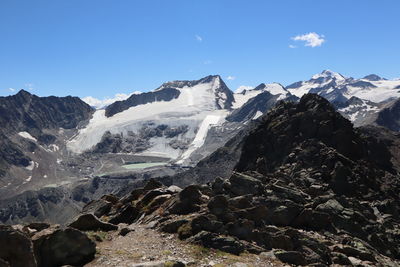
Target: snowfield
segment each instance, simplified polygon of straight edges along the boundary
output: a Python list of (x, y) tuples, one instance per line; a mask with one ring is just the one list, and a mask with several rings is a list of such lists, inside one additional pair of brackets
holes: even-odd
[(19, 132), (18, 135), (26, 139), (28, 139), (32, 141), (37, 142), (37, 139), (35, 138), (27, 132), (23, 131), (25, 132)]
[(388, 100), (392, 98), (400, 98), (400, 89), (394, 89), (400, 86), (400, 81), (396, 80), (367, 81), (362, 79), (360, 81), (365, 81), (373, 84), (377, 88), (362, 88), (347, 86), (348, 90), (344, 95), (347, 97), (355, 96), (361, 99), (367, 100), (378, 103), (384, 101)]

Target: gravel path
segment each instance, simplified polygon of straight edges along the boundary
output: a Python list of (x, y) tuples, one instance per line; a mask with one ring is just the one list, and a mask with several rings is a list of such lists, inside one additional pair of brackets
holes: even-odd
[(89, 267), (100, 266), (105, 266), (132, 267), (139, 263), (161, 262), (172, 261), (179, 261), (191, 266), (212, 266), (221, 267), (225, 266), (248, 267), (256, 267), (286, 266), (280, 262), (265, 255), (242, 254), (238, 256), (211, 249), (200, 247), (180, 240), (173, 234), (162, 233), (146, 227), (142, 225), (131, 225), (130, 228), (135, 230), (124, 236), (119, 236), (117, 232), (103, 233), (92, 233), (92, 236), (97, 236), (97, 239), (105, 239), (97, 242), (97, 254), (95, 260), (85, 266)]

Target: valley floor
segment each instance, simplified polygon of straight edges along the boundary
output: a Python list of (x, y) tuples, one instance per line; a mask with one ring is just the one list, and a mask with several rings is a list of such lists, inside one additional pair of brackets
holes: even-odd
[[(97, 241), (97, 252), (95, 260), (86, 265), (86, 267), (111, 266), (125, 267), (132, 266), (154, 266), (158, 263), (174, 262), (175, 261), (184, 263), (188, 266), (214, 266), (222, 267), (226, 266), (249, 267), (256, 267), (289, 266), (264, 254), (257, 255), (251, 254), (242, 254), (239, 256), (223, 252), (194, 245), (180, 240), (173, 234), (162, 233), (143, 225), (130, 225), (130, 227), (135, 230), (130, 232), (125, 236), (121, 236), (116, 232), (101, 232), (89, 233), (98, 240), (105, 239), (102, 241)], [(151, 263), (155, 265), (146, 265)]]

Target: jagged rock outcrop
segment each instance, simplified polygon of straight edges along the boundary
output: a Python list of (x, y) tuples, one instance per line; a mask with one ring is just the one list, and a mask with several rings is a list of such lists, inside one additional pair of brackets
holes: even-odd
[(235, 172), (226, 179), (216, 178), (212, 183), (189, 186), (178, 192), (159, 185), (136, 189), (130, 194), (114, 203), (110, 211), (100, 218), (106, 220), (121, 213), (132, 214), (132, 222), (148, 224), (163, 231), (177, 233), (180, 238), (206, 246), (237, 254), (246, 250), (254, 254), (270, 250), (281, 261), (296, 265), (324, 266), (334, 264), (344, 265), (397, 266), (400, 259), (400, 238), (399, 195), (400, 191), (398, 142), (389, 142), (396, 139), (388, 130), (383, 137), (376, 128), (354, 129), (351, 123), (344, 118), (322, 97), (310, 94), (302, 97), (299, 103), (281, 103), (261, 119), (260, 123), (244, 137), (239, 161), (235, 168)]

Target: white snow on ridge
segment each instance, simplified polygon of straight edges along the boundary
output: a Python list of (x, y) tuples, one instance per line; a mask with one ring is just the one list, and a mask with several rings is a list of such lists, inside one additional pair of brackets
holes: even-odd
[[(133, 107), (109, 117), (105, 117), (105, 110), (97, 110), (90, 121), (86, 128), (81, 129), (75, 137), (67, 143), (67, 148), (76, 153), (81, 153), (91, 148), (101, 141), (102, 135), (109, 130), (112, 134), (121, 133), (125, 133), (129, 131), (137, 132), (146, 122), (152, 122), (160, 124), (167, 124), (171, 126), (176, 126), (184, 124), (189, 125), (189, 130), (186, 134), (188, 138), (194, 138), (194, 131), (207, 116), (216, 113), (217, 115), (221, 113), (215, 101), (215, 92), (220, 84), (219, 77), (207, 83), (203, 83), (190, 87), (186, 86), (181, 88), (176, 88), (181, 92), (178, 98), (168, 101), (162, 101), (144, 104)], [(144, 152), (162, 153), (165, 152), (175, 159), (178, 155), (170, 155), (172, 151), (164, 151), (166, 142), (158, 144), (162, 140), (152, 139), (154, 145), (153, 149)]]
[(239, 108), (249, 101), (252, 98), (263, 92), (267, 91), (273, 95), (277, 95), (280, 94), (278, 100), (284, 99), (287, 96), (288, 92), (281, 84), (277, 83), (273, 83), (269, 84), (265, 84), (265, 86), (261, 89), (254, 90), (256, 89), (251, 89), (247, 90), (243, 88), (237, 94), (238, 90), (237, 91), (234, 95), (235, 102), (233, 102), (232, 108), (235, 109)]
[(31, 140), (35, 142), (37, 142), (37, 139), (35, 138), (27, 132), (23, 131), (25, 132), (19, 132), (18, 135), (24, 138)]

